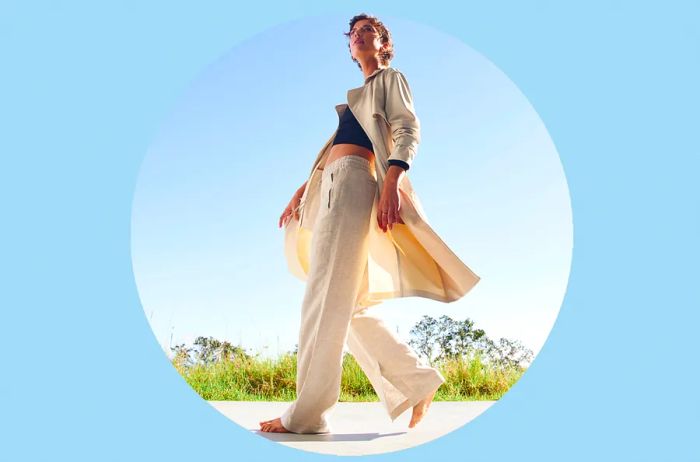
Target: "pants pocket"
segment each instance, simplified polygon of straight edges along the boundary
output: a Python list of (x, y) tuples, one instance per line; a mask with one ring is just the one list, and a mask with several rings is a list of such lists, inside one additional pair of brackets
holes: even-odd
[(328, 197), (328, 209), (330, 209), (331, 203), (331, 197), (333, 186), (333, 174), (331, 171), (330, 175), (331, 181), (331, 185), (329, 186)]

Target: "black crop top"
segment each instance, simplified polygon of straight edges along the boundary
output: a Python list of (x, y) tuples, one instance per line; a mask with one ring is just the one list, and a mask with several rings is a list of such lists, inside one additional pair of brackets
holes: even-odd
[[(337, 132), (332, 144), (333, 145), (344, 143), (356, 144), (364, 147), (373, 152), (372, 143), (348, 106), (339, 118), (339, 124)], [(387, 162), (391, 165), (397, 165), (407, 171), (409, 166), (406, 162), (395, 159), (391, 159)]]

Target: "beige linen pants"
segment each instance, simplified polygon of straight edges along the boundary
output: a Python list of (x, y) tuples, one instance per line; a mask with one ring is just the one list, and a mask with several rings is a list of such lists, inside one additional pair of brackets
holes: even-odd
[(296, 399), (281, 417), (282, 425), (292, 433), (328, 433), (332, 431), (327, 418), (339, 399), (340, 391), (343, 351), (345, 343), (368, 378), (392, 421), (446, 381), (438, 370), (424, 364), (408, 345), (387, 327), (380, 318), (358, 305), (362, 291), (367, 289), (367, 256), (369, 227), (372, 223), (372, 208), (378, 192), (376, 179), (371, 173), (369, 161), (361, 156), (349, 155), (338, 158), (326, 166), (322, 173), (320, 209), (314, 225), (310, 254), (310, 266), (302, 308), (297, 358)]

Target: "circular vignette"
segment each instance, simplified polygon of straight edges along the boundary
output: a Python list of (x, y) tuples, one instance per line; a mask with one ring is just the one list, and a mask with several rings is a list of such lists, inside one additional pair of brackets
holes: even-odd
[[(139, 173), (133, 199), (131, 245), (134, 275), (144, 312), (160, 345), (174, 364), (195, 345), (202, 353), (222, 351), (199, 338), (214, 338), (237, 351), (261, 359), (282, 356), (296, 347), (304, 285), (288, 273), (283, 252), (283, 232), (276, 223), (292, 193), (304, 182), (319, 149), (337, 127), (335, 104), (346, 103), (346, 90), (363, 85), (363, 76), (349, 55), (344, 36), (350, 18), (335, 15), (311, 17), (281, 24), (236, 45), (195, 79), (177, 103), (150, 146)], [(553, 142), (539, 116), (513, 82), (490, 61), (458, 39), (426, 26), (394, 17), (380, 17), (391, 30), (397, 53), (390, 66), (401, 70), (409, 80), (421, 126), (421, 142), (410, 176), (432, 225), (455, 253), (483, 278), (474, 290), (458, 301), (448, 304), (414, 298), (395, 299), (373, 308), (408, 343), (411, 330), (424, 315), (474, 321), (501, 351), (518, 344), (531, 353), (528, 366), (540, 351), (558, 315), (569, 276), (573, 238), (572, 212), (565, 175)], [(423, 439), (407, 440), (404, 448), (432, 440), (470, 422), (496, 401), (433, 402), (429, 411), (444, 416), (432, 419)], [(257, 421), (278, 417), (288, 402), (248, 402), (232, 389), (226, 398), (210, 396), (195, 386), (195, 390), (226, 416), (245, 428), (257, 428)], [(370, 412), (363, 428), (376, 427), (376, 431), (404, 428), (411, 413), (405, 413), (395, 422)], [(365, 454), (385, 452), (381, 442), (359, 442)], [(444, 406), (465, 406), (457, 422), (445, 417)], [(342, 454), (342, 448), (329, 445), (312, 451)], [(310, 31), (324, 40), (290, 40)]]

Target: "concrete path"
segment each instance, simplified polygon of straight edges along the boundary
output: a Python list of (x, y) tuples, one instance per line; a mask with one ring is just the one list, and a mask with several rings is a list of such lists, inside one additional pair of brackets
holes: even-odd
[(397, 451), (419, 445), (440, 437), (466, 424), (493, 405), (497, 401), (433, 402), (423, 420), (412, 429), (407, 428), (411, 415), (411, 409), (407, 410), (392, 423), (380, 402), (345, 403), (339, 402), (328, 418), (333, 432), (329, 434), (307, 435), (288, 433), (273, 433), (260, 431), (259, 421), (272, 419), (280, 416), (292, 402), (208, 401), (212, 406), (233, 421), (252, 432), (276, 442), (302, 450), (319, 453), (341, 455), (359, 455), (374, 454)]

